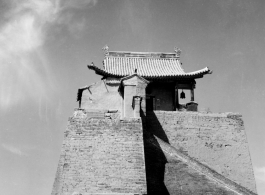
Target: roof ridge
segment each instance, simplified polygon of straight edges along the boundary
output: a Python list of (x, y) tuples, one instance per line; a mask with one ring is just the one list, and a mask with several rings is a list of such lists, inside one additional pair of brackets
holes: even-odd
[(172, 59), (172, 58), (179, 59), (180, 57), (177, 53), (173, 53), (157, 52), (140, 52), (122, 51), (110, 51), (106, 53), (105, 52), (105, 57), (121, 57), (138, 58), (151, 58)]
[(181, 53), (181, 51), (178, 47), (174, 47), (174, 51), (173, 53), (165, 52), (143, 52), (125, 51), (109, 51), (109, 49), (108, 45), (106, 45), (101, 49), (104, 51), (105, 55), (105, 57), (110, 56), (124, 56), (125, 54), (125, 57), (137, 57), (141, 56), (146, 57), (152, 56), (153, 58), (154, 56), (158, 57), (162, 58), (160, 57), (166, 58), (164, 57), (175, 58), (179, 58)]
[(113, 52), (114, 53), (144, 53), (142, 54), (151, 53), (158, 54), (160, 53), (163, 54), (161, 53), (166, 54), (174, 54), (174, 55), (177, 53), (173, 52), (145, 52), (131, 51), (109, 51), (109, 53)]

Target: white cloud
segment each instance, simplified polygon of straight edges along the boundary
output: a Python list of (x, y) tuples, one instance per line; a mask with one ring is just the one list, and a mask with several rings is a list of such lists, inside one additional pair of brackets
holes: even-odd
[(45, 40), (45, 25), (53, 20), (56, 11), (56, 7), (53, 7), (50, 1), (32, 0), (24, 0), (20, 1), (13, 1), (13, 7), (7, 15), (8, 21), (0, 26), (0, 107), (5, 108), (17, 103), (22, 100), (28, 98), (35, 98), (38, 96), (43, 96), (49, 86), (47, 81), (50, 77), (47, 64), (42, 60), (44, 58), (45, 54), (41, 48)]
[(13, 146), (11, 145), (6, 144), (2, 144), (2, 147), (8, 151), (14, 154), (22, 156), (26, 156), (29, 155), (21, 151), (21, 149)]
[[(1, 16), (5, 18), (4, 22), (0, 23), (0, 108), (6, 108), (27, 99), (36, 100), (46, 96), (48, 90), (52, 88), (52, 76), (50, 71), (49, 61), (45, 54), (45, 47), (44, 47), (47, 32), (51, 24), (58, 24), (60, 18), (68, 17), (64, 13), (65, 10), (74, 9), (80, 9), (87, 6), (92, 6), (96, 4), (97, 0), (12, 0), (8, 2), (10, 10), (7, 11)], [(84, 27), (84, 20), (77, 25), (78, 30), (82, 30)], [(66, 21), (63, 25), (67, 25)]]

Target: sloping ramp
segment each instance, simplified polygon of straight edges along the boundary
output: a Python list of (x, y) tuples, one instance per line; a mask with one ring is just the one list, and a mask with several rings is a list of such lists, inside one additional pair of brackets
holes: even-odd
[(256, 194), (243, 187), (232, 181), (226, 178), (215, 171), (197, 161), (173, 147), (169, 144), (163, 141), (157, 137), (150, 134), (147, 139), (145, 139), (148, 145), (151, 145), (158, 150), (162, 150), (168, 162), (165, 166), (164, 182), (168, 192), (171, 195), (179, 194), (186, 195), (196, 194), (227, 195), (256, 195)]

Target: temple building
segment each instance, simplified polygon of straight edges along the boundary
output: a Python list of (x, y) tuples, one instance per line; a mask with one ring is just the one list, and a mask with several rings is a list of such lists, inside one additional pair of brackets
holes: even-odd
[[(144, 111), (142, 112), (156, 110), (173, 111), (185, 109), (189, 111), (197, 111), (197, 104), (194, 97), (194, 91), (196, 84), (196, 79), (201, 78), (206, 74), (210, 74), (211, 72), (207, 67), (196, 71), (186, 73), (183, 69), (180, 59), (181, 49), (175, 48), (175, 53), (135, 52), (129, 52), (109, 51), (108, 45), (103, 48), (105, 55), (103, 63), (103, 70), (92, 63), (88, 68), (95, 71), (96, 74), (101, 75), (104, 82), (107, 88), (115, 88), (117, 92), (124, 79), (128, 80), (127, 76), (137, 75), (140, 80), (145, 80), (146, 84), (145, 92), (141, 94), (141, 107)], [(191, 98), (186, 104), (179, 104), (179, 98), (186, 98), (183, 89), (190, 90)], [(182, 90), (179, 96), (179, 90)], [(123, 99), (123, 94), (120, 93)], [(111, 92), (116, 91), (112, 89)], [(85, 106), (83, 102), (84, 108), (87, 106)], [(113, 107), (113, 104), (109, 105)], [(127, 92), (130, 87), (128, 87)]]

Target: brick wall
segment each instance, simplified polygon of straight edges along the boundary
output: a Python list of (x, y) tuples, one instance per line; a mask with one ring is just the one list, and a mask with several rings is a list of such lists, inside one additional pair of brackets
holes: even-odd
[(231, 113), (213, 114), (206, 114), (195, 112), (174, 112), (156, 111), (147, 113), (147, 130), (161, 139), (166, 142), (169, 143), (177, 149), (183, 152), (216, 171), (224, 176), (249, 189), (254, 192), (256, 191), (254, 175), (248, 148), (247, 140), (243, 122), (240, 115)]
[(64, 139), (60, 158), (55, 181), (54, 183), (52, 195), (71, 195), (76, 192), (84, 195), (99, 194), (103, 193), (110, 194), (146, 194), (146, 182), (145, 167), (143, 145), (143, 139), (142, 124), (140, 119), (128, 119), (120, 120), (118, 113), (106, 113), (106, 111), (91, 111), (77, 110), (69, 120)]
[[(174, 194), (180, 188), (175, 186), (181, 185), (186, 182), (187, 185), (196, 186), (189, 182), (196, 174), (203, 185), (206, 182), (205, 177), (190, 170), (186, 165), (169, 163), (161, 149), (152, 147), (154, 143), (150, 144), (150, 135), (154, 135), (166, 142), (169, 143), (179, 151), (214, 170), (225, 177), (249, 189), (256, 193), (254, 176), (243, 123), (241, 116), (237, 114), (228, 113), (216, 114), (209, 113), (209, 114), (194, 112), (174, 112), (156, 111), (147, 113), (145, 128), (145, 142), (143, 146), (143, 137), (142, 124), (140, 119), (126, 119), (120, 120), (120, 115), (114, 111), (102, 110), (77, 110), (72, 117), (69, 118), (68, 126), (65, 132), (65, 136), (54, 185), (52, 195), (71, 195), (76, 192), (85, 195), (94, 195), (102, 193), (111, 194), (145, 194), (148, 187), (148, 194)], [(213, 192), (219, 193), (217, 188), (210, 184), (207, 189)], [(197, 186), (198, 181), (194, 180)], [(191, 179), (189, 173), (193, 175)], [(180, 172), (183, 176), (179, 177)], [(204, 180), (200, 180), (201, 176)]]

